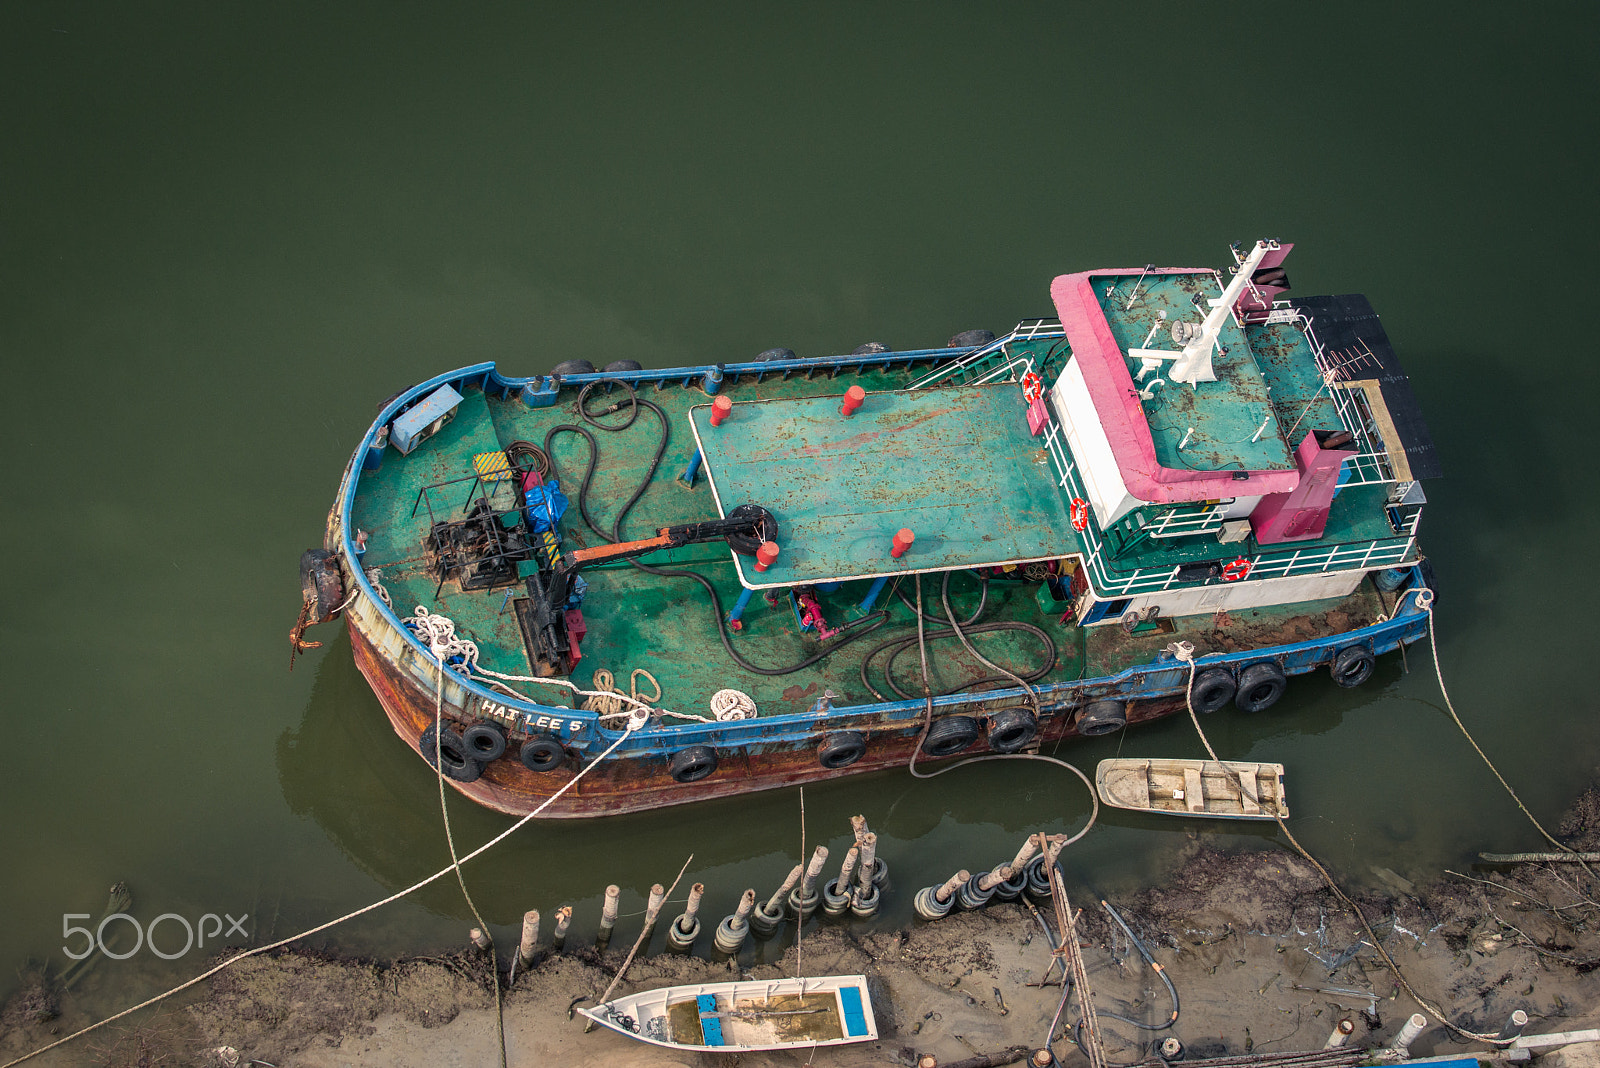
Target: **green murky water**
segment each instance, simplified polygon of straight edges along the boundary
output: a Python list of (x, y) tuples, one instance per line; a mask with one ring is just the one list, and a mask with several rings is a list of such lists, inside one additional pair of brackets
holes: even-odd
[[(636, 5), (572, 14), (370, 6), (63, 5), (13, 4), (0, 13), (0, 350), (4, 363), (4, 721), (11, 755), (1, 782), (0, 995), (28, 959), (64, 966), (63, 915), (99, 912), (113, 880), (129, 882), (138, 919), (242, 914), (253, 938), (286, 935), (403, 888), (445, 863), (435, 783), (393, 737), (338, 635), (287, 672), (300, 549), (317, 543), (338, 472), (380, 400), (435, 371), (490, 358), (523, 375), (573, 356), (661, 365), (740, 358), (776, 344), (822, 354), (876, 339), (907, 348), (1049, 312), (1048, 280), (1066, 270), (1147, 262), (1217, 265), (1236, 239), (1295, 239), (1295, 292), (1368, 292), (1411, 372), (1450, 477), (1432, 484), (1422, 533), (1445, 589), (1438, 616), (1445, 675), (1464, 717), (1533, 810), (1551, 824), (1600, 755), (1592, 672), (1596, 479), (1590, 455), (1597, 373), (1586, 318), (1596, 281), (1591, 7), (1469, 15), (1456, 5), (1143, 9), (1091, 8), (724, 9), (711, 15)], [(1443, 714), (1425, 652), (1352, 693), (1306, 678), (1265, 718), (1211, 717), (1220, 753), (1288, 764), (1296, 835), (1352, 880), (1381, 865), (1422, 878), (1479, 850), (1534, 847), (1534, 834)], [(503, 942), (524, 909), (576, 905), (575, 938), (589, 937), (605, 883), (622, 884), (626, 912), (690, 855), (716, 917), (749, 885), (769, 890), (800, 854), (799, 798), (792, 792), (586, 825), (532, 826), (467, 872)], [(894, 884), (884, 915), (903, 920), (917, 885), (1006, 858), (1028, 832), (1076, 828), (1088, 813), (1082, 785), (1055, 769), (980, 766), (925, 783), (889, 774), (806, 791), (808, 841), (841, 846), (858, 811), (879, 830)], [(1184, 823), (1109, 814), (1071, 854), (1073, 878), (1106, 893), (1161, 874), (1190, 835)], [(448, 880), (324, 936), (356, 951), (405, 954), (461, 941), (469, 914)], [(167, 962), (146, 949), (93, 971), (84, 991), (105, 1012), (199, 970), (199, 950)], [(1062, 751), (1087, 768), (1108, 754), (1200, 752), (1182, 720)], [(456, 840), (474, 845), (506, 827), (504, 818), (455, 803)], [(157, 944), (172, 955), (184, 937), (169, 919)], [(1267, 842), (1206, 827), (1219, 842)]]

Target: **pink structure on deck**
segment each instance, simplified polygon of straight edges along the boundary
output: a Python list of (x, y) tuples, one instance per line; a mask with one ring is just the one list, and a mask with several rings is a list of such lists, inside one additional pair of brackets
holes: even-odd
[[(1236, 478), (1237, 471), (1200, 471), (1163, 467), (1157, 460), (1150, 428), (1124, 356), (1100, 307), (1090, 280), (1142, 274), (1141, 268), (1087, 272), (1059, 276), (1052, 282), (1051, 296), (1127, 490), (1134, 497), (1150, 503), (1171, 503), (1291, 492), (1302, 479), (1299, 470), (1247, 471), (1245, 479)], [(1161, 273), (1206, 273), (1196, 268)]]
[(1314, 431), (1308, 433), (1294, 453), (1300, 473), (1300, 483), (1290, 492), (1265, 496), (1251, 514), (1252, 531), (1258, 544), (1271, 544), (1320, 538), (1324, 532), (1342, 463), (1356, 452), (1347, 432)]

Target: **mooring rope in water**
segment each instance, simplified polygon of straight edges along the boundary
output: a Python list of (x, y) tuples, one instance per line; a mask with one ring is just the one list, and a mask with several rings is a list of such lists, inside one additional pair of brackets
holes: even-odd
[[(1328, 871), (1292, 834), (1279, 810), (1272, 815), (1280, 830), (1295, 850), (1319, 872), (1331, 891), (1355, 916), (1367, 936), (1368, 943), (1375, 949), (1394, 976), (1396, 981), (1416, 1002), (1449, 1030), (1468, 1040), (1500, 1045), (1508, 1045), (1495, 1034), (1482, 1034), (1462, 1027), (1451, 1021), (1442, 1009), (1427, 1000), (1412, 987), (1393, 958), (1383, 947), (1380, 939), (1359, 907), (1343, 891)], [(1177, 641), (1167, 647), (1174, 657), (1189, 666), (1189, 680), (1185, 690), (1185, 703), (1192, 723), (1201, 741), (1212, 760), (1237, 781), (1237, 774), (1221, 761), (1201, 726), (1192, 701), (1192, 692), (1197, 669), (1192, 642)], [(1240, 781), (1239, 786), (1243, 796), (1243, 785)]]
[(442, 657), (437, 663), (435, 720), (434, 729), (434, 765), (437, 773), (440, 809), (453, 870), (464, 898), (478, 925), (477, 929), (488, 943), (496, 1007), (500, 1068), (507, 1068), (507, 1060), (504, 1025), (503, 996), (498, 974), (498, 958), (491, 931), (476, 906), (466, 885), (454, 841), (452, 827), (448, 810), (442, 754), (442, 736), (444, 729), (442, 718), (444, 679), (444, 663)]
[(1097, 821), (1100, 805), (1097, 792), (1085, 773), (1072, 764), (1054, 757), (1035, 753), (986, 754), (967, 758), (930, 773), (919, 772), (916, 767), (917, 758), (932, 726), (933, 699), (927, 660), (927, 651), (923, 621), (921, 580), (919, 572), (916, 576), (916, 613), (918, 625), (918, 639), (925, 699), (923, 726), (913, 749), (907, 768), (914, 778), (929, 779), (971, 764), (985, 761), (1023, 759), (1047, 762), (1069, 770), (1083, 782), (1088, 791), (1092, 805), (1090, 818), (1078, 832), (1061, 842), (1062, 848), (1083, 838)]
[(317, 934), (406, 897), (457, 870), (460, 865), (475, 859), (519, 830), (562, 796), (621, 745), (636, 729), (631, 726), (603, 752), (534, 810), (500, 833), (447, 867), (401, 891), (313, 928), (266, 945), (245, 950), (177, 986), (1, 1065), (0, 1068), (11, 1068), (124, 1017), (165, 1000), (248, 958), (282, 948), (292, 943)]
[[(1467, 729), (1454, 708), (1443, 679), (1435, 632), (1433, 607), (1434, 597), (1433, 591), (1425, 587), (1418, 590), (1406, 591), (1406, 595), (1415, 595), (1417, 605), (1427, 613), (1430, 645), (1438, 683), (1448, 712), (1457, 727), (1527, 818), (1544, 838), (1562, 852), (1575, 855), (1577, 851), (1553, 837), (1527, 807)], [(1584, 861), (1577, 861), (1592, 878), (1596, 873)], [(1397, 601), (1396, 613), (1400, 607)]]

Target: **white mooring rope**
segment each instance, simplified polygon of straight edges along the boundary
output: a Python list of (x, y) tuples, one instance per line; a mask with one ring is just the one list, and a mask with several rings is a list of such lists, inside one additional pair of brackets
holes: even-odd
[[(1414, 989), (1379, 939), (1362, 911), (1342, 890), (1324, 866), (1294, 837), (1282, 815), (1275, 813), (1274, 818), (1280, 830), (1296, 851), (1317, 869), (1327, 885), (1355, 916), (1367, 935), (1368, 944), (1372, 946), (1395, 977), (1396, 981), (1416, 1002), (1449, 1030), (1467, 1040), (1502, 1046), (1508, 1044), (1496, 1034), (1478, 1033), (1462, 1027), (1451, 1021), (1441, 1008), (1429, 1002)], [(1428, 615), (1429, 633), (1438, 680), (1452, 719), (1541, 833), (1545, 833), (1467, 731), (1452, 707), (1442, 678), (1433, 626), (1433, 590), (1423, 588), (1407, 592)], [(1178, 641), (1166, 647), (1175, 657), (1189, 666), (1189, 680), (1185, 690), (1186, 705), (1192, 723), (1208, 754), (1228, 773), (1233, 773), (1220, 760), (1201, 726), (1192, 701), (1192, 691), (1197, 670), (1192, 642)]]
[(3, 1064), (0, 1068), (13, 1068), (39, 1055), (177, 994), (248, 958), (272, 951), (329, 929), (401, 899), (454, 872), (458, 872), (461, 865), (474, 859), (500, 843), (538, 816), (617, 749), (637, 729), (630, 725), (609, 747), (534, 810), (482, 845), (426, 878), (394, 894), (320, 925), (272, 943), (242, 951), (219, 964), (170, 989)]

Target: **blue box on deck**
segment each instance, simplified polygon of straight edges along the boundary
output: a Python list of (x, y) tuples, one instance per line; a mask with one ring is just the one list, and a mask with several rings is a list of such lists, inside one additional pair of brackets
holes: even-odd
[(401, 454), (408, 454), (419, 444), (436, 433), (453, 418), (455, 410), (462, 402), (462, 396), (448, 384), (442, 386), (392, 421), (389, 441)]

